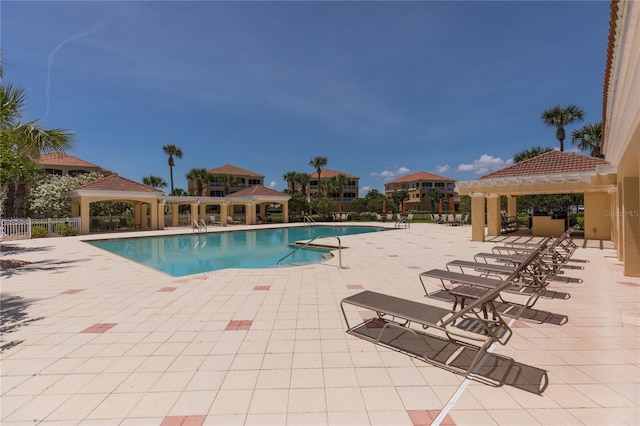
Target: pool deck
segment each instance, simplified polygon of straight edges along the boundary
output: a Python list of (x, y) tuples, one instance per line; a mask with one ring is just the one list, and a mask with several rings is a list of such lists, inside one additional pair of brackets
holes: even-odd
[[(175, 278), (81, 242), (85, 239), (179, 233), (181, 229), (2, 242), (19, 249), (1, 253), (3, 259), (18, 259), (33, 262), (25, 267), (2, 271), (2, 327), (0, 424), (5, 425), (425, 425), (434, 423), (464, 425), (640, 425), (640, 279), (625, 276), (610, 242), (576, 240), (579, 246), (573, 258), (589, 260), (584, 270), (570, 270), (564, 274), (583, 283), (553, 281), (548, 289), (569, 294), (571, 298), (541, 299), (534, 307), (562, 320), (537, 323), (519, 320), (512, 324), (514, 335), (506, 346), (497, 345), (493, 352), (512, 358), (522, 377), (540, 372), (549, 383), (536, 393), (513, 377), (498, 386), (484, 384), (347, 335), (339, 300), (365, 289), (421, 301), (425, 300), (418, 274), (456, 259), (472, 260), (475, 253), (489, 251), (497, 240), (523, 238), (509, 235), (482, 243), (471, 241), (471, 227), (413, 223), (408, 229), (341, 237), (343, 269), (338, 267), (338, 256), (322, 264), (272, 269), (233, 269)], [(232, 226), (223, 230), (256, 229), (248, 226)], [(427, 283), (436, 291), (440, 284), (435, 281)], [(451, 305), (443, 301), (431, 301), (444, 307)]]

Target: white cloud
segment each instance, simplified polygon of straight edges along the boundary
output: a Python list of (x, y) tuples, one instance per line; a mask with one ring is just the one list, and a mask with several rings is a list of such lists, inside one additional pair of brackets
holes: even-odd
[(484, 174), (513, 164), (513, 160), (512, 158), (505, 161), (498, 157), (494, 157), (490, 155), (484, 154), (480, 156), (480, 158), (475, 160), (470, 164), (460, 164), (457, 169), (457, 171), (462, 172), (472, 172), (476, 174)]
[(450, 170), (450, 167), (447, 163), (446, 165), (439, 166), (441, 165), (436, 166), (436, 172), (440, 173), (444, 173)]
[(275, 189), (277, 185), (276, 181), (271, 181), (270, 185), (269, 183), (269, 188)]
[(365, 194), (369, 192), (372, 188), (371, 186), (365, 186), (359, 189), (359, 190), (361, 194)]
[(371, 176), (375, 177), (380, 178), (385, 181), (391, 180), (397, 176), (402, 175), (407, 173), (411, 170), (403, 166), (397, 166), (392, 170), (385, 170), (381, 172), (371, 172)]

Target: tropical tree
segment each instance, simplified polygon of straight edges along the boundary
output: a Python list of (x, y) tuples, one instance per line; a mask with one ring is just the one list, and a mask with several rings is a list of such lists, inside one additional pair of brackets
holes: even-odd
[(341, 173), (332, 178), (333, 187), (334, 187), (336, 191), (340, 194), (340, 198), (338, 211), (342, 213), (344, 193), (344, 188), (348, 183), (349, 185), (350, 179), (345, 175)]
[(324, 197), (316, 197), (311, 203), (311, 208), (319, 213), (325, 217), (328, 217), (330, 213), (336, 209), (336, 202), (330, 198)]
[(442, 197), (442, 196), (441, 192), (434, 188), (431, 188), (424, 193), (424, 196), (425, 200), (429, 201), (431, 206), (431, 212), (435, 212), (436, 210), (436, 202), (438, 202)]
[(564, 147), (565, 131), (564, 126), (568, 125), (575, 122), (583, 120), (584, 113), (583, 109), (575, 105), (569, 105), (566, 107), (557, 106), (544, 111), (541, 115), (543, 122), (548, 126), (556, 128), (556, 137), (560, 144), (560, 151), (564, 151)]
[(175, 165), (174, 157), (181, 159), (183, 155), (182, 150), (174, 144), (163, 145), (163, 152), (169, 156), (168, 160), (168, 164), (170, 168), (170, 175), (171, 195), (174, 195), (174, 189), (173, 168)]
[(308, 199), (308, 189), (311, 178), (309, 174), (302, 172), (300, 173), (296, 173), (295, 179), (294, 179), (297, 184), (299, 185), (301, 190), (304, 197)]
[(401, 211), (402, 209), (402, 204), (404, 201), (409, 199), (409, 195), (408, 191), (404, 190), (399, 190), (401, 191), (396, 191), (392, 192), (389, 196), (396, 207), (396, 211)]
[(378, 212), (382, 211), (382, 208), (385, 197), (379, 190), (375, 189), (370, 189), (364, 198), (366, 201), (366, 210), (372, 212)]
[(318, 192), (319, 194), (321, 190), (321, 169), (327, 165), (328, 161), (327, 157), (321, 156), (317, 156), (310, 160), (309, 165), (315, 168), (317, 172), (318, 186), (317, 184)]
[(283, 178), (287, 183), (289, 191), (292, 193), (295, 191), (295, 186), (298, 173), (299, 172), (293, 171), (292, 171), (285, 173), (283, 176)]
[(142, 179), (143, 184), (150, 186), (154, 188), (165, 188), (167, 185), (166, 181), (161, 177), (153, 175), (148, 176), (144, 177)]
[(539, 146), (521, 151), (515, 154), (513, 158), (515, 164), (523, 161), (553, 150), (553, 149), (548, 147), (544, 148)]
[[(43, 154), (57, 152), (65, 152), (73, 148), (74, 136), (71, 132), (63, 129), (56, 129), (46, 130), (42, 128), (43, 122), (39, 119), (23, 122), (26, 103), (25, 90), (3, 81), (0, 90), (0, 203), (4, 203), (6, 197), (11, 210), (10, 214), (14, 216), (23, 216), (26, 212), (25, 204), (29, 185), (33, 182), (40, 168), (34, 161)], [(0, 78), (2, 75), (2, 68), (0, 64)]]
[(229, 194), (230, 192), (230, 187), (236, 186), (237, 184), (237, 179), (234, 175), (226, 174), (223, 174), (215, 176), (215, 178), (219, 183), (223, 185), (224, 189), (224, 194), (225, 196)]
[(204, 168), (192, 168), (185, 176), (187, 179), (195, 182), (197, 190), (197, 196), (206, 196), (205, 188), (208, 188), (209, 183), (212, 177), (208, 170)]
[(597, 123), (589, 124), (579, 129), (574, 130), (572, 133), (572, 144), (583, 151), (589, 151), (591, 157), (604, 157), (600, 152), (601, 148), (602, 132), (602, 122)]

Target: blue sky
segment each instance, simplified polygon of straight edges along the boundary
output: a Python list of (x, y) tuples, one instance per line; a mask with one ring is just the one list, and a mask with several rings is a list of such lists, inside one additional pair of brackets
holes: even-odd
[(361, 196), (370, 188), (383, 190), (384, 182), (408, 173), (426, 171), (459, 180), (471, 180), (508, 164), (515, 153), (536, 146), (558, 147), (554, 129), (544, 126), (540, 112), (557, 105), (577, 104), (585, 110), (585, 122), (566, 130), (601, 121), (603, 84), (610, 2), (268, 2), (109, 2), (85, 1), (23, 2), (3, 0), (0, 4), (2, 62), (6, 81), (27, 88), (26, 120), (42, 118), (46, 128), (67, 128), (76, 134), (76, 149), (69, 153), (138, 181), (152, 173), (169, 181), (169, 167), (161, 146), (174, 142), (185, 153), (174, 168), (175, 187), (187, 189), (184, 175), (192, 168), (214, 168), (228, 163), (265, 175), (265, 185), (281, 190), (287, 187), (282, 177), (288, 171), (313, 172), (309, 162), (315, 155), (328, 157), (328, 168), (360, 176)]

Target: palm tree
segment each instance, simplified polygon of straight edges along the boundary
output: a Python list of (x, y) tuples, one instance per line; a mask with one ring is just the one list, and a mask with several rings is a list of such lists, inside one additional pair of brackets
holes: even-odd
[(552, 148), (545, 148), (538, 146), (539, 147), (534, 147), (530, 149), (524, 150), (517, 153), (513, 156), (514, 163), (518, 163), (523, 161), (553, 150)]
[(289, 172), (288, 172), (283, 175), (283, 179), (287, 182), (288, 186), (288, 188), (292, 194), (295, 190), (296, 179), (299, 172), (291, 171)]
[(173, 195), (174, 189), (173, 168), (175, 165), (174, 157), (181, 159), (183, 155), (182, 150), (174, 144), (169, 144), (162, 147), (165, 154), (169, 156), (168, 160), (168, 164), (170, 168), (171, 195)]
[[(65, 129), (54, 129), (48, 130), (42, 129), (42, 121), (38, 119), (23, 123), (24, 109), (26, 105), (25, 90), (3, 81), (0, 91), (0, 203), (4, 202), (5, 196), (9, 199), (10, 209), (10, 216), (25, 216), (24, 202), (30, 181), (36, 171), (41, 169), (34, 161), (45, 153), (64, 152), (73, 149), (74, 135)], [(2, 68), (0, 64), (0, 78), (2, 75)]]
[(339, 192), (340, 196), (339, 208), (339, 212), (342, 212), (343, 199), (344, 195), (344, 186), (350, 183), (350, 179), (345, 175), (341, 173), (332, 178), (333, 182), (333, 185), (337, 192)]
[(300, 187), (302, 193), (304, 197), (308, 200), (308, 189), (311, 178), (312, 177), (308, 174), (303, 172), (297, 172), (294, 180)]
[(166, 181), (161, 177), (153, 175), (149, 175), (151, 176), (144, 177), (143, 176), (142, 181), (145, 185), (150, 186), (154, 188), (165, 188), (167, 185)]
[(234, 175), (226, 174), (220, 174), (222, 175), (217, 175), (215, 178), (219, 183), (223, 185), (224, 189), (224, 194), (225, 196), (229, 194), (230, 192), (230, 187), (236, 186), (237, 184), (237, 180), (235, 176)]
[(194, 181), (196, 185), (197, 191), (196, 190), (198, 196), (206, 196), (205, 188), (208, 188), (210, 181), (212, 177), (208, 170), (204, 168), (193, 168), (184, 176), (189, 180)]
[(563, 108), (559, 106), (554, 107), (545, 111), (541, 114), (541, 118), (546, 125), (556, 128), (556, 137), (560, 143), (560, 151), (564, 151), (564, 147), (565, 131), (564, 126), (579, 121), (583, 120), (584, 113), (583, 109), (575, 105), (568, 105), (567, 107)]
[(576, 146), (581, 150), (590, 152), (590, 156), (595, 157), (604, 158), (601, 153), (602, 127), (602, 122), (591, 124), (585, 126), (580, 129), (574, 130), (572, 134), (572, 144)]
[(436, 202), (440, 200), (442, 196), (441, 192), (434, 188), (430, 188), (432, 189), (427, 190), (424, 195), (425, 200), (429, 201), (431, 205), (431, 211), (434, 212), (436, 211)]
[(318, 178), (318, 184), (317, 186), (319, 195), (323, 195), (320, 193), (321, 189), (320, 181), (321, 175), (321, 171), (322, 167), (326, 166), (328, 161), (327, 157), (321, 156), (317, 156), (310, 160), (309, 165), (315, 168), (317, 172)]

